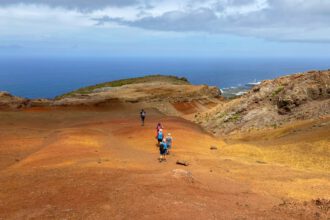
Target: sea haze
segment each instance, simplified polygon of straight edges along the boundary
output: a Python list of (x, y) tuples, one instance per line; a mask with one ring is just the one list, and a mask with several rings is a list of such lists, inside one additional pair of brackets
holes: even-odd
[(282, 75), (315, 69), (321, 70), (330, 68), (330, 59), (298, 59), (278, 58), (274, 59), (258, 58), (240, 59), (228, 58), (217, 58), (203, 59), (191, 58), (187, 59), (181, 58), (176, 59), (172, 58), (31, 58), (26, 58), (0, 57), (0, 91), (8, 91), (14, 95), (31, 98), (52, 98), (58, 95), (77, 89), (81, 87), (118, 79), (148, 75), (149, 74), (159, 74), (174, 75), (186, 77), (194, 84), (205, 84), (217, 86), (221, 88), (239, 87), (243, 86), (247, 83), (267, 79), (272, 79)]

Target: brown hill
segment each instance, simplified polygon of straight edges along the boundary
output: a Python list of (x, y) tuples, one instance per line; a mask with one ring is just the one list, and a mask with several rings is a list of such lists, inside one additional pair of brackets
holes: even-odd
[(188, 103), (190, 106), (195, 105), (196, 109), (203, 106), (206, 103), (210, 103), (217, 104), (221, 98), (221, 93), (219, 89), (215, 87), (211, 87), (204, 85), (192, 85), (185, 82), (180, 84), (178, 81), (171, 81), (155, 78), (156, 79), (144, 82), (133, 83), (112, 87), (113, 86), (92, 87), (82, 92), (75, 92), (68, 95), (65, 95), (55, 100), (52, 105), (57, 106), (88, 106), (105, 107), (114, 103), (142, 103), (147, 107), (156, 107), (161, 111), (170, 115), (176, 115), (185, 111), (179, 107)]
[(209, 110), (208, 106), (212, 107), (219, 103), (222, 99), (221, 92), (218, 88), (204, 85), (193, 85), (189, 83), (187, 79), (173, 76), (152, 75), (150, 76), (120, 80), (100, 84), (79, 89), (75, 91), (59, 96), (52, 100), (44, 99), (33, 100), (21, 98), (13, 96), (8, 93), (0, 93), (5, 95), (0, 96), (0, 108), (5, 109), (14, 109), (16, 110), (37, 107), (71, 107), (106, 108), (116, 106), (125, 103), (138, 103), (142, 104), (146, 107), (155, 107), (159, 110), (170, 115), (175, 115), (190, 114), (202, 111)]
[(218, 135), (232, 133), (236, 131), (242, 132), (270, 127), (275, 128), (298, 120), (317, 119), (330, 115), (330, 70), (326, 71), (313, 71), (286, 76), (281, 77), (277, 79), (264, 81), (259, 85), (255, 87), (242, 97), (222, 104), (206, 113), (196, 116), (196, 121), (201, 124), (207, 129)]

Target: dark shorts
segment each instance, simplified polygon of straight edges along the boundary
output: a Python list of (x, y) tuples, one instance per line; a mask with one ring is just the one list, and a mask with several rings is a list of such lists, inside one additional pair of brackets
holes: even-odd
[(167, 151), (167, 149), (160, 149), (160, 153), (161, 155), (165, 155)]
[(162, 143), (162, 139), (158, 139), (159, 144), (161, 141)]

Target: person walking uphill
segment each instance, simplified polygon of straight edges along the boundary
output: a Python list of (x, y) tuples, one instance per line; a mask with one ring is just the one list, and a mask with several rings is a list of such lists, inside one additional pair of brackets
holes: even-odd
[(158, 132), (156, 137), (158, 142), (158, 146), (160, 146), (160, 144), (163, 140), (164, 136), (163, 134), (163, 130), (161, 128)]
[(172, 147), (173, 137), (172, 139), (171, 133), (168, 133), (167, 137), (166, 138), (167, 150), (167, 154), (170, 154), (170, 151)]
[(140, 113), (141, 121), (142, 125), (141, 123), (141, 126), (145, 126), (144, 125), (146, 114), (146, 113), (143, 108)]
[(168, 147), (166, 143), (165, 137), (160, 143), (160, 148), (159, 146), (160, 154), (159, 162), (166, 161), (166, 155)]
[(158, 133), (162, 128), (163, 130), (163, 127), (161, 123), (159, 121), (156, 127), (157, 133), (158, 135)]
[[(159, 133), (161, 130), (162, 132), (163, 127), (159, 121), (156, 127), (156, 139), (158, 139)], [(158, 145), (160, 143), (159, 139), (158, 141)], [(163, 138), (164, 137), (160, 138), (163, 139)]]

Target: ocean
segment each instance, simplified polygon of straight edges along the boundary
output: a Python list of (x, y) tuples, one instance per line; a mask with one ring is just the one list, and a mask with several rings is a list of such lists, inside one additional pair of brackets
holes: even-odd
[(32, 98), (52, 98), (56, 96), (82, 87), (108, 81), (151, 74), (156, 74), (175, 75), (188, 78), (191, 83), (196, 84), (204, 84), (217, 86), (227, 93), (238, 93), (246, 88), (247, 83), (276, 78), (280, 76), (314, 69), (321, 70), (330, 68), (330, 59), (311, 59), (275, 58), (277, 59), (263, 58), (195, 58), (97, 58), (93, 57), (75, 58), (61, 58), (31, 57), (27, 58), (9, 57), (0, 57), (0, 91), (7, 91), (17, 96)]

